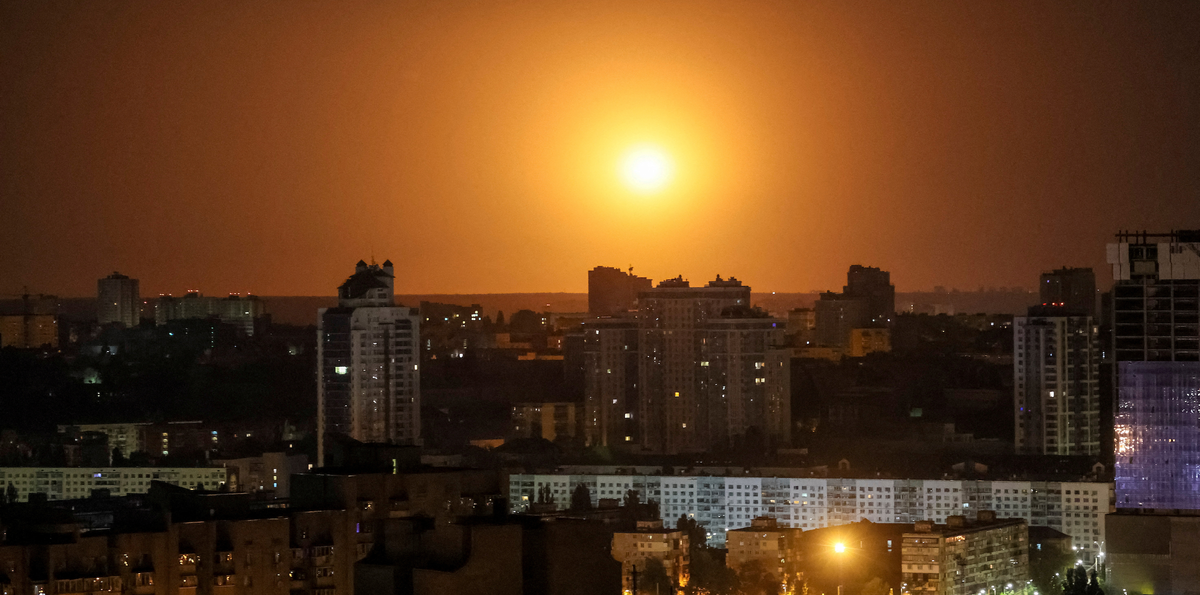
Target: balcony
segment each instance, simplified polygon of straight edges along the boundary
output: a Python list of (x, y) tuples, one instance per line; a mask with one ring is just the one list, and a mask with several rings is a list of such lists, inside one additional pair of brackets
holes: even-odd
[(122, 579), (118, 576), (105, 576), (103, 577), (96, 577), (69, 579), (61, 579), (54, 582), (55, 590), (58, 594), (69, 595), (85, 595), (91, 593), (122, 592)]

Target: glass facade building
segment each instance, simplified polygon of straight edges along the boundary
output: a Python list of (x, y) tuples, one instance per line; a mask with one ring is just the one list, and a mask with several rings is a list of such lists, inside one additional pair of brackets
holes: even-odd
[(1116, 453), (1115, 480), (1119, 508), (1200, 510), (1200, 362), (1120, 362), (1118, 375), (1120, 379), (1116, 420)]

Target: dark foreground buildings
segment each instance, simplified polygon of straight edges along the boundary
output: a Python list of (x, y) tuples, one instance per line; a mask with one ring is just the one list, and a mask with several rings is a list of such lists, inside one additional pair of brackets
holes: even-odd
[(395, 472), (325, 471), (293, 477), (292, 500), (262, 500), (248, 494), (200, 493), (157, 483), (147, 496), (79, 500), (70, 502), (0, 505), (0, 593), (42, 595), (105, 593), (208, 595), (350, 595), (356, 593), (411, 595), (466, 593), (508, 595), (617, 593), (620, 587), (620, 564), (612, 557), (611, 542), (618, 525), (584, 517), (508, 517), (497, 494), (496, 472), (426, 468)]

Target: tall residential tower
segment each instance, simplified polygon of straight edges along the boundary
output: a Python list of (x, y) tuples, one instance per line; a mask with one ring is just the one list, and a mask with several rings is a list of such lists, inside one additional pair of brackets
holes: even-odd
[(667, 454), (721, 450), (753, 437), (783, 444), (790, 440), (790, 401), (788, 351), (783, 347), (786, 323), (750, 307), (750, 288), (734, 278), (723, 280), (719, 276), (704, 287), (692, 288), (682, 277), (661, 282), (657, 287), (639, 294), (638, 333), (638, 411), (634, 414), (640, 436), (639, 445), (644, 451)]
[(1099, 330), (1094, 318), (1063, 307), (1039, 306), (1029, 309), (1028, 316), (1014, 318), (1014, 414), (1016, 451), (1020, 454), (1053, 455), (1100, 455)]
[(413, 445), (420, 444), (419, 312), (416, 308), (401, 307), (394, 305), (394, 275), (391, 260), (380, 266), (359, 261), (354, 272), (339, 288), (338, 307), (320, 309), (318, 313), (318, 466), (324, 466), (330, 436), (345, 436), (362, 442)]
[(97, 322), (102, 325), (118, 323), (127, 328), (138, 326), (140, 319), (139, 281), (115, 272), (111, 275), (97, 281)]

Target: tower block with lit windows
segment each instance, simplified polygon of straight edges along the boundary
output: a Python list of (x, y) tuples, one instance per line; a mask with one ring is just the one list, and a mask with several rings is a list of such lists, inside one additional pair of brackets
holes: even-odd
[(788, 352), (783, 346), (786, 323), (750, 306), (750, 288), (734, 278), (723, 279), (719, 276), (704, 287), (692, 287), (682, 277), (663, 281), (656, 287), (638, 294), (638, 411), (631, 413), (640, 439), (635, 446), (646, 452), (669, 454), (722, 450), (747, 440), (770, 444), (787, 444), (790, 439), (790, 400)]
[(419, 317), (418, 309), (394, 305), (394, 267), (389, 259), (380, 266), (359, 261), (353, 274), (338, 288), (339, 306), (318, 310), (317, 376), (318, 384), (318, 466), (325, 466), (326, 449), (333, 437), (342, 435), (362, 442), (417, 446), (420, 442)]

